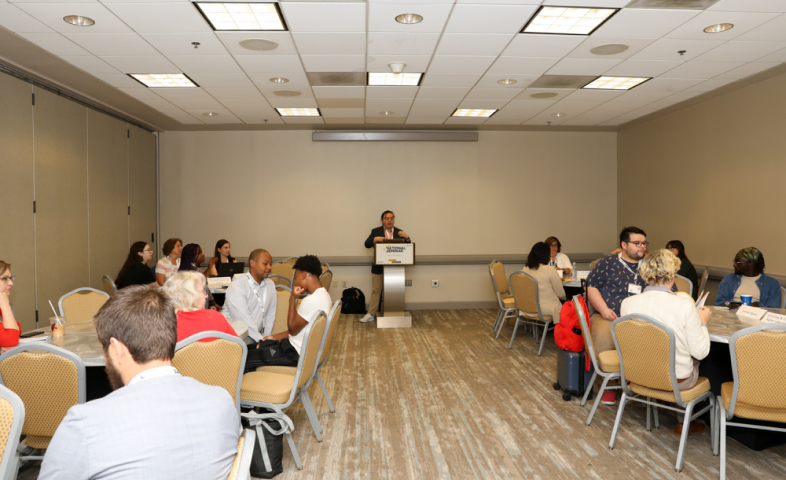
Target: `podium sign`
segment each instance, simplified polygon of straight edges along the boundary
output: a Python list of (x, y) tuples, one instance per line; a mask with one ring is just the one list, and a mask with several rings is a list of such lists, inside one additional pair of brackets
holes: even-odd
[(375, 245), (375, 253), (374, 264), (382, 266), (410, 266), (415, 264), (415, 244), (397, 243), (379, 243)]

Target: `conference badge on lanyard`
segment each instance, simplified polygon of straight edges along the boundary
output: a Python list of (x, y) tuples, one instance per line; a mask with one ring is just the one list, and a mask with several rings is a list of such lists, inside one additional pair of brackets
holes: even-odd
[[(621, 254), (618, 254), (618, 259), (623, 266), (632, 274), (634, 278), (634, 282), (635, 282), (638, 275), (638, 269), (640, 269), (641, 261), (640, 259), (638, 263), (637, 272), (633, 272), (629, 265), (621, 259)], [(628, 288), (628, 293), (633, 295), (642, 294), (642, 287), (636, 283), (629, 283)]]

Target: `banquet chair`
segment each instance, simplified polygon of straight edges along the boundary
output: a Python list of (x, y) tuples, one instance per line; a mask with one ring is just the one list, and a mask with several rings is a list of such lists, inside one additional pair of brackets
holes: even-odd
[(331, 286), (333, 275), (332, 271), (328, 269), (323, 271), (319, 278), (321, 285), (329, 292)]
[(598, 258), (590, 263), (589, 270), (592, 271), (599, 261), (603, 259), (602, 258)]
[(709, 269), (707, 268), (706, 267), (701, 277), (699, 291), (705, 291), (708, 278), (709, 274)]
[[(70, 407), (86, 402), (86, 374), (85, 367), (80, 357), (70, 351), (45, 343), (33, 343), (19, 346), (0, 356), (0, 383), (20, 397), (25, 407), (25, 418), (21, 433), (27, 436), (27, 445), (35, 449), (45, 449)], [(22, 456), (21, 461), (42, 460), (44, 456)]]
[(537, 356), (541, 356), (542, 352), (549, 329), (553, 330), (554, 326), (553, 317), (542, 313), (539, 300), (538, 282), (536, 278), (525, 271), (516, 271), (510, 277), (510, 283), (514, 298), (515, 308), (517, 311), (517, 316), (509, 347), (511, 350), (519, 325), (523, 323), (533, 325), (535, 337), (537, 341), (537, 328), (542, 324), (544, 329)]
[(327, 263), (322, 263), (321, 266), (322, 271), (324, 272), (331, 269), (330, 265)]
[(289, 257), (281, 262), (288, 263), (294, 266), (298, 258), (299, 257)]
[[(243, 377), (240, 394), (242, 407), (272, 410), (277, 420), (284, 423), (281, 433), (285, 435), (297, 468), (302, 470), (302, 464), (294, 441), (291, 436), (294, 426), (284, 412), (298, 400), (302, 402), (310, 421), (313, 408), (307, 392), (301, 388), (313, 377), (316, 370), (316, 364), (326, 325), (326, 316), (324, 312), (318, 310), (306, 327), (301, 353), (294, 374), (265, 371), (258, 371), (246, 373)], [(259, 418), (260, 414), (256, 414), (252, 412), (245, 412), (240, 415), (250, 419)]]
[[(713, 431), (713, 450), (717, 455), (720, 442), (720, 479), (724, 480), (726, 476), (726, 426), (781, 432), (786, 432), (786, 358), (783, 354), (786, 349), (786, 324), (761, 324), (735, 332), (731, 337), (729, 344), (732, 366), (733, 382), (723, 383), (716, 404), (716, 416), (720, 421), (715, 423), (715, 429), (720, 432)], [(784, 423), (782, 428), (732, 422), (734, 416), (750, 419)]]
[(117, 291), (117, 288), (113, 280), (108, 276), (104, 275), (102, 279), (104, 290), (111, 298)]
[(586, 426), (590, 425), (601, 399), (603, 393), (607, 390), (615, 390), (623, 388), (616, 385), (608, 386), (609, 381), (620, 379), (620, 365), (619, 358), (615, 350), (602, 352), (596, 355), (590, 329), (583, 309), (578, 299), (574, 298), (575, 311), (577, 312), (579, 318), (582, 334), (585, 344), (585, 348), (593, 364), (594, 370), (593, 374), (589, 383), (590, 387), (586, 390), (580, 405), (584, 407), (598, 374), (604, 379), (597, 394), (589, 415), (586, 421)]
[(3, 420), (0, 423), (0, 438), (5, 439), (5, 443), (1, 445), (3, 450), (2, 461), (0, 464), (0, 479), (7, 480), (11, 480), (16, 479), (20, 456), (17, 450), (21, 433), (25, 418), (25, 407), (20, 397), (12, 391), (6, 387), (0, 385), (0, 416)]
[(688, 295), (692, 296), (693, 290), (693, 285), (691, 281), (687, 278), (683, 276), (679, 275), (675, 275), (675, 283), (679, 292), (683, 292), (688, 294)]
[(291, 279), (283, 276), (275, 274), (272, 274), (267, 277), (277, 286), (281, 285), (282, 286), (291, 287)]
[[(171, 364), (184, 376), (191, 377), (206, 385), (222, 387), (230, 394), (240, 414), (240, 387), (247, 357), (247, 344), (239, 337), (216, 331), (202, 331), (176, 343), (175, 354)], [(213, 339), (209, 341), (199, 341), (204, 339)]]
[[(501, 329), (506, 320), (516, 316), (515, 302), (511, 293), (505, 272), (504, 265), (497, 260), (493, 260), (489, 265), (489, 271), (497, 300), (498, 300), (499, 308), (493, 328), (493, 330)], [(497, 337), (500, 335), (497, 332)]]
[[(651, 419), (653, 406), (656, 429), (658, 425), (657, 408), (663, 408), (684, 414), (684, 423), (679, 445), (675, 470), (679, 473), (683, 468), (684, 453), (691, 422), (709, 410), (712, 430), (715, 423), (715, 400), (710, 388), (710, 381), (704, 377), (699, 377), (695, 387), (680, 391), (675, 371), (675, 357), (676, 345), (673, 329), (644, 314), (632, 314), (615, 319), (611, 324), (612, 335), (619, 358), (623, 394), (621, 398), (609, 445), (613, 450), (626, 404), (631, 401), (639, 402), (646, 405), (646, 429), (651, 432)], [(700, 402), (709, 400), (709, 405), (693, 414), (694, 407)], [(656, 402), (657, 400), (677, 404), (675, 407)]]
[(65, 317), (67, 322), (76, 322), (88, 320), (92, 320), (97, 312), (110, 297), (108, 293), (88, 287), (82, 287), (67, 293), (60, 298), (58, 302), (58, 308), (61, 317)]
[(274, 335), (288, 330), (288, 324), (287, 319), (289, 298), (291, 294), (291, 290), (289, 287), (282, 285), (276, 285), (277, 305), (274, 325), (270, 335)]
[[(286, 286), (291, 286), (293, 283), (293, 264), (289, 263), (285, 261), (274, 263), (271, 267), (271, 278), (273, 274), (274, 275), (282, 277), (287, 280)], [(284, 284), (282, 280), (276, 278), (272, 278), (273, 282), (277, 285), (282, 285)]]
[(254, 447), (256, 439), (256, 434), (254, 429), (244, 429), (239, 437), (237, 451), (230, 473), (226, 480), (246, 480), (250, 479), (250, 470)]

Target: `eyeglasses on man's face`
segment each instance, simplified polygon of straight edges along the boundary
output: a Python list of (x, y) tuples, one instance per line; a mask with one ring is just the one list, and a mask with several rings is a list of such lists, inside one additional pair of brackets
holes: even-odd
[(645, 247), (649, 245), (649, 242), (647, 241), (640, 242), (636, 241), (634, 242), (627, 242), (627, 243), (635, 245), (638, 248)]
[(394, 220), (396, 218), (392, 216), (386, 216), (388, 217), (384, 217), (383, 220), (390, 221), (390, 220)]

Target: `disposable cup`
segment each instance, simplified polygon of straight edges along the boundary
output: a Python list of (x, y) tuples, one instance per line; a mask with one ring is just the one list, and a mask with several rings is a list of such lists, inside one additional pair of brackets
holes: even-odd
[(741, 304), (744, 305), (750, 306), (752, 303), (752, 295), (742, 295), (740, 296), (741, 302)]

